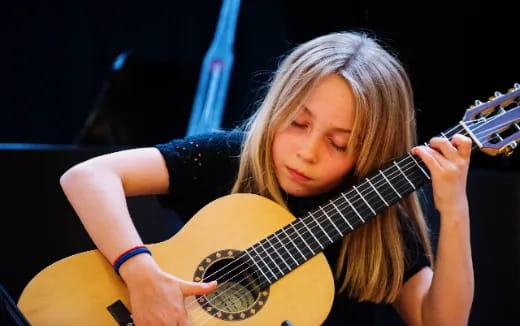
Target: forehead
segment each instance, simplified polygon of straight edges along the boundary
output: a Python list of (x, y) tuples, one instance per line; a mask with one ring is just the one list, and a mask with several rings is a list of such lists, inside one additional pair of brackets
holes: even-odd
[(341, 77), (335, 74), (329, 74), (317, 82), (315, 86), (310, 91), (303, 104), (302, 110), (313, 118), (320, 122), (332, 125), (338, 128), (351, 130), (353, 126), (355, 115), (355, 98), (352, 90), (348, 82)]

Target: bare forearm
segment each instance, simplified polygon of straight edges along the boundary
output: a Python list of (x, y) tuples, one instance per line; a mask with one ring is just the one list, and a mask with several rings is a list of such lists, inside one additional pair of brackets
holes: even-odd
[(132, 222), (127, 208), (124, 190), (120, 178), (113, 174), (102, 170), (93, 170), (88, 168), (70, 169), (60, 180), (63, 189), (69, 201), (80, 218), (90, 236), (96, 245), (105, 256), (111, 262), (123, 251), (142, 242)]
[(434, 273), (430, 289), (424, 299), (422, 307), (423, 325), (467, 325), (474, 291), (474, 282), (470, 243), (470, 232), (467, 202), (463, 202), (458, 209), (441, 215), (441, 225)]

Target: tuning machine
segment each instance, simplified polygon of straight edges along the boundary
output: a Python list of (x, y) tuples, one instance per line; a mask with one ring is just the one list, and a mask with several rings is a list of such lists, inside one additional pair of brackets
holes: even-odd
[(507, 145), (503, 147), (502, 152), (502, 154), (508, 157), (512, 154), (514, 150), (518, 145), (516, 141), (513, 141)]

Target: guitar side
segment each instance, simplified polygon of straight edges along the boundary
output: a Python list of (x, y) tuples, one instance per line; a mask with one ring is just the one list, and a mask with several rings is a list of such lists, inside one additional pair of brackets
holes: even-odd
[[(155, 259), (164, 271), (186, 280), (193, 280), (197, 269), (202, 268), (201, 263), (210, 255), (220, 250), (244, 250), (294, 220), (294, 216), (271, 200), (253, 194), (234, 194), (217, 199), (204, 207), (172, 238), (149, 246)], [(35, 276), (22, 292), (18, 305), (31, 323), (37, 325), (118, 325), (106, 307), (120, 299), (130, 309), (128, 293), (124, 284), (118, 276), (113, 272), (112, 267), (97, 249), (63, 259), (51, 265)], [(330, 310), (334, 295), (334, 284), (330, 268), (323, 254), (320, 253), (277, 281), (269, 287), (269, 295), (262, 304), (261, 309), (250, 309), (245, 312), (246, 317), (230, 319), (213, 317), (205, 310), (209, 308), (194, 303), (195, 297), (186, 297), (185, 303), (193, 325), (279, 325), (286, 319), (297, 325), (318, 325), (324, 321)]]

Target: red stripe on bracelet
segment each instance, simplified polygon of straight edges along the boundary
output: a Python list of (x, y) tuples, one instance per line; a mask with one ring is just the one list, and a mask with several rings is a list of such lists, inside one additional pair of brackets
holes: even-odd
[(114, 266), (120, 258), (129, 252), (139, 248), (146, 248), (146, 246), (142, 245), (137, 245), (139, 246), (135, 246), (123, 252), (113, 261), (112, 266)]

